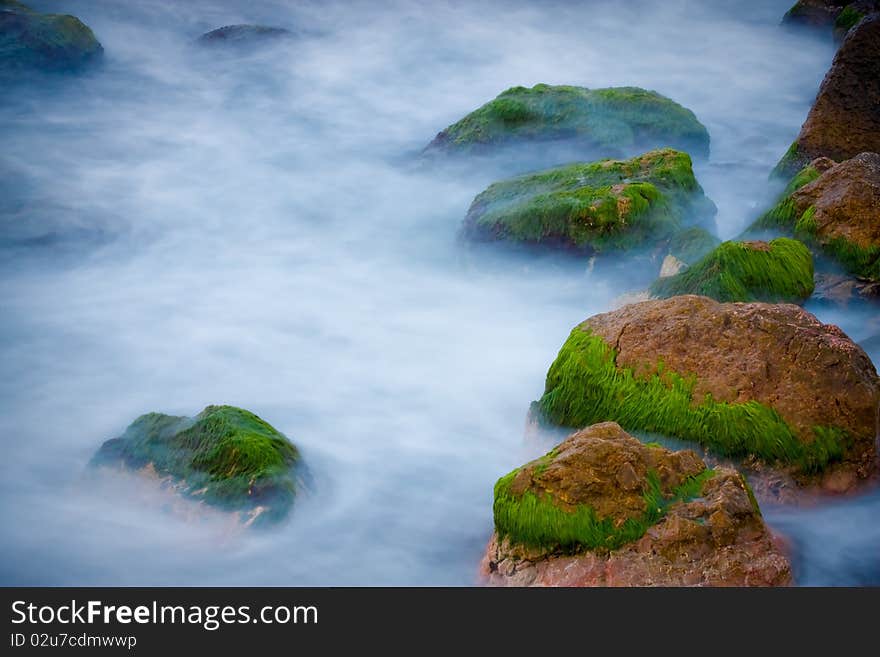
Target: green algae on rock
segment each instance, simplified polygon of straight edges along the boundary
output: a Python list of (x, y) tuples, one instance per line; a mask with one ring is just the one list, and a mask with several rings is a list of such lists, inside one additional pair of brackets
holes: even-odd
[(68, 15), (38, 13), (26, 6), (13, 0), (0, 0), (0, 75), (13, 76), (36, 70), (47, 71), (62, 71), (78, 69), (98, 59), (103, 54), (103, 49), (91, 30), (76, 17)]
[(708, 157), (710, 139), (708, 132), (691, 111), (655, 92), (633, 87), (590, 89), (575, 86), (539, 84), (531, 88), (513, 87), (439, 133), (427, 147), (425, 152), (464, 153), (483, 153), (516, 144), (565, 140), (577, 141), (591, 155), (620, 157), (632, 155), (641, 150), (662, 147), (672, 147), (691, 152), (694, 156)]
[[(683, 480), (674, 488), (664, 487), (656, 470), (649, 470), (645, 476), (644, 490), (639, 491), (643, 508), (641, 513), (631, 514), (626, 518), (599, 517), (593, 507), (567, 500), (562, 504), (545, 489), (533, 490), (541, 478), (541, 467), (546, 468), (547, 460), (558, 455), (552, 452), (546, 456), (512, 472), (498, 480), (495, 486), (493, 510), (496, 530), (500, 536), (514, 542), (534, 547), (576, 551), (580, 549), (597, 550), (611, 550), (638, 539), (653, 525), (661, 519), (671, 504), (698, 496), (704, 482), (715, 474), (712, 470), (705, 469)], [(525, 475), (531, 477), (531, 487), (525, 486), (520, 480)]]
[(833, 470), (851, 477), (852, 483), (877, 471), (876, 420), (880, 398), (880, 380), (868, 356), (836, 327), (822, 324), (800, 307), (788, 304), (722, 303), (703, 297), (689, 295), (633, 304), (590, 318), (573, 330), (547, 374), (544, 396), (532, 406), (536, 419), (555, 425), (579, 427), (602, 421), (618, 421), (625, 429), (655, 432), (699, 443), (720, 454), (756, 459), (791, 471), (806, 483), (814, 483)]
[(772, 543), (758, 507), (742, 475), (727, 467), (710, 468), (691, 450), (671, 451), (658, 445), (642, 444), (613, 422), (603, 422), (575, 432), (547, 454), (503, 476), (495, 485), (493, 511), (495, 530), (480, 569), (491, 585), (547, 585), (552, 586), (725, 584), (742, 585), (771, 585), (788, 583), (791, 569)]
[(251, 522), (256, 521), (261, 524), (281, 520), (290, 509), (300, 485), (297, 475), (301, 464), (299, 451), (286, 437), (260, 418), (246, 410), (230, 406), (208, 406), (194, 418), (151, 413), (138, 417), (120, 437), (106, 441), (92, 459), (92, 465), (118, 465), (137, 470), (150, 466), (161, 476), (171, 476), (187, 495), (226, 510), (244, 512)]
[(696, 294), (710, 297), (719, 301), (785, 301), (801, 303), (811, 296), (814, 289), (814, 272), (812, 254), (802, 242), (787, 238), (779, 238), (769, 242), (751, 241), (740, 242), (732, 241), (724, 242), (710, 253), (681, 273), (657, 280), (650, 289), (652, 296), (663, 298), (685, 294)]
[(672, 236), (686, 224), (714, 216), (715, 206), (704, 194), (694, 176), (690, 157), (685, 153), (669, 149), (659, 149), (628, 160), (606, 160), (590, 163), (578, 163), (513, 178), (494, 183), (474, 199), (464, 221), (462, 236), (475, 241), (501, 241), (562, 247), (590, 253), (630, 247)]
[(876, 0), (798, 0), (785, 14), (782, 21), (784, 25), (801, 26), (822, 30), (833, 30), (834, 38), (841, 41), (848, 31), (856, 25), (869, 14), (880, 11), (880, 3)]
[(791, 234), (838, 262), (851, 274), (871, 282), (880, 282), (880, 208), (880, 154), (864, 153), (838, 164), (826, 158), (815, 160), (798, 172), (776, 204), (750, 227), (749, 232), (780, 230)]

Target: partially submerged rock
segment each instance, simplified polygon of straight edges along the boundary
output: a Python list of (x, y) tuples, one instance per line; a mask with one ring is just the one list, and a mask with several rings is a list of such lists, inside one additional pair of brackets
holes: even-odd
[(301, 467), (299, 451), (286, 437), (260, 418), (246, 410), (229, 406), (208, 406), (195, 418), (150, 413), (137, 418), (120, 437), (106, 441), (92, 459), (92, 465), (121, 466), (128, 469), (153, 471), (161, 477), (169, 477), (184, 495), (223, 509), (241, 513), (248, 524), (279, 521), (287, 514), (301, 486)]
[(499, 96), (439, 133), (426, 149), (426, 153), (463, 154), (486, 154), (517, 146), (528, 145), (533, 154), (535, 145), (556, 142), (564, 143), (581, 156), (565, 158), (570, 160), (600, 157), (627, 157), (652, 148), (671, 147), (687, 151), (698, 157), (708, 157), (710, 139), (706, 129), (691, 111), (655, 92), (633, 87), (594, 89), (572, 86), (556, 86), (540, 84), (531, 88), (515, 87), (502, 92)]
[(497, 182), (476, 197), (465, 218), (462, 233), (465, 238), (476, 241), (500, 241), (565, 248), (590, 253), (637, 246), (667, 238), (678, 232), (688, 222), (704, 221), (714, 216), (715, 206), (705, 196), (693, 173), (690, 157), (686, 153), (662, 148), (628, 160), (605, 160), (588, 164), (578, 163)]
[(843, 39), (848, 31), (869, 14), (880, 11), (880, 3), (876, 0), (798, 0), (783, 17), (783, 25), (803, 26), (830, 32), (838, 39)]
[(692, 266), (674, 275), (659, 278), (651, 287), (650, 291), (653, 296), (663, 298), (685, 294), (695, 294), (710, 297), (719, 301), (785, 301), (801, 303), (811, 296), (814, 289), (814, 276), (813, 259), (809, 250), (802, 242), (787, 238), (778, 238), (769, 242), (757, 241), (729, 241), (723, 243)]
[(68, 15), (38, 13), (21, 3), (11, 0), (0, 0), (0, 76), (16, 76), (35, 71), (65, 71), (79, 69), (97, 60), (103, 53), (103, 49), (90, 28), (82, 23), (78, 18)]
[(877, 426), (880, 403), (880, 380), (868, 356), (836, 326), (824, 324), (795, 304), (721, 303), (705, 297), (688, 295), (633, 304), (588, 319), (573, 330), (549, 370), (543, 397), (532, 405), (534, 419), (557, 426), (580, 427), (603, 421), (617, 421), (626, 429), (654, 432), (700, 443), (717, 454), (748, 458), (791, 473), (802, 486), (833, 484), (833, 491), (846, 489), (877, 472)]
[(200, 36), (196, 42), (200, 45), (207, 46), (248, 47), (290, 38), (294, 35), (291, 31), (283, 28), (268, 26), (248, 24), (238, 24), (234, 25), (228, 25), (208, 32)]
[(699, 226), (693, 226), (679, 231), (670, 238), (668, 245), (668, 254), (686, 265), (693, 265), (720, 244), (720, 240), (706, 229)]
[(538, 586), (581, 586), (784, 585), (791, 582), (790, 565), (772, 542), (755, 501), (742, 476), (730, 468), (709, 469), (693, 451), (672, 452), (660, 446), (646, 445), (625, 433), (617, 423), (607, 422), (578, 431), (544, 456), (501, 478), (495, 486), (494, 513), (495, 531), (480, 569), (489, 585)]
[(837, 261), (850, 273), (870, 282), (880, 282), (880, 153), (863, 153), (853, 158), (829, 167), (825, 161), (814, 162), (802, 169), (789, 186), (777, 205), (757, 220), (750, 230), (783, 229), (814, 246)]
[(786, 178), (792, 176), (815, 158), (827, 157), (839, 162), (854, 157), (863, 152), (880, 152), (880, 15), (872, 15), (862, 21), (847, 35), (822, 83), (815, 102), (797, 138), (776, 168), (775, 173)]

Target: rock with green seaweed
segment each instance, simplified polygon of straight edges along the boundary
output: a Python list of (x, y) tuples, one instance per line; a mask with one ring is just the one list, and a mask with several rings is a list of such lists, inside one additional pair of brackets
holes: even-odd
[(880, 156), (876, 153), (863, 153), (853, 158), (831, 166), (814, 161), (797, 174), (775, 206), (759, 218), (750, 228), (751, 233), (776, 230), (793, 234), (823, 254), (833, 259), (852, 275), (870, 283), (880, 282)]
[(810, 28), (827, 33), (833, 33), (836, 40), (842, 40), (848, 31), (856, 25), (865, 17), (880, 10), (880, 2), (876, 0), (798, 0), (785, 14), (782, 21), (784, 25)]
[(548, 371), (543, 397), (532, 405), (533, 420), (558, 426), (579, 427), (602, 421), (616, 421), (627, 429), (653, 432), (699, 443), (718, 455), (751, 459), (789, 473), (803, 486), (837, 491), (850, 488), (877, 472), (877, 418), (880, 407), (880, 380), (870, 358), (836, 326), (822, 324), (813, 315), (793, 304), (721, 303), (707, 297), (686, 295), (632, 304), (588, 319), (573, 330)]
[(495, 485), (493, 510), (495, 531), (482, 564), (482, 573), (491, 585), (591, 586), (654, 585), (778, 585), (790, 582), (790, 566), (771, 542), (757, 505), (741, 475), (728, 468), (709, 469), (692, 450), (673, 452), (658, 445), (643, 444), (612, 422), (596, 424), (574, 433), (547, 454), (502, 477)]
[(516, 244), (547, 246), (591, 253), (650, 245), (675, 235), (688, 223), (709, 222), (715, 215), (715, 206), (705, 196), (693, 173), (690, 157), (685, 153), (669, 149), (659, 149), (628, 160), (606, 160), (590, 163), (578, 163), (513, 178), (494, 183), (474, 199), (464, 221), (462, 235), (471, 241), (503, 241)]
[(820, 87), (817, 97), (797, 138), (774, 170), (774, 175), (788, 179), (817, 157), (827, 157), (839, 162), (856, 156), (864, 152), (880, 152), (880, 14), (873, 14), (863, 19), (850, 31), (841, 45)]
[(801, 303), (811, 296), (814, 289), (814, 276), (813, 259), (809, 250), (802, 242), (787, 238), (778, 238), (769, 242), (761, 241), (725, 242), (687, 269), (673, 276), (659, 278), (649, 289), (652, 296), (662, 298), (685, 294), (696, 294), (710, 297), (719, 301), (784, 301)]
[(138, 417), (120, 437), (106, 441), (92, 459), (92, 466), (119, 466), (133, 470), (147, 469), (170, 479), (184, 495), (221, 509), (241, 513), (246, 525), (278, 522), (286, 516), (303, 484), (304, 471), (298, 449), (282, 434), (262, 419), (246, 410), (230, 406), (208, 406), (194, 418), (151, 413)]
[(568, 155), (555, 161), (594, 159), (598, 157), (628, 157), (652, 148), (673, 147), (703, 158), (708, 156), (710, 139), (708, 132), (691, 111), (656, 92), (633, 87), (590, 89), (576, 86), (539, 84), (531, 88), (519, 86), (504, 91), (499, 96), (440, 132), (425, 150), (425, 154), (509, 154), (516, 159), (516, 147), (529, 146), (524, 152), (532, 162), (541, 147), (564, 146)]
[(15, 79), (36, 71), (57, 72), (77, 70), (95, 62), (103, 55), (103, 49), (90, 28), (82, 23), (78, 18), (68, 15), (39, 13), (14, 0), (0, 0), (0, 78)]

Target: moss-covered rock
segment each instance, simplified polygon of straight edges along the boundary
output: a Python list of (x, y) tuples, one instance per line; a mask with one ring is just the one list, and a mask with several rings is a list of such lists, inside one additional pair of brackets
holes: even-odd
[(750, 232), (781, 230), (793, 234), (822, 253), (835, 259), (851, 274), (871, 282), (880, 282), (880, 172), (880, 154), (865, 153), (836, 165), (827, 159), (814, 161), (799, 172), (788, 186), (776, 205), (758, 219), (750, 228)]
[(839, 162), (856, 156), (864, 152), (880, 152), (880, 14), (873, 14), (859, 22), (847, 35), (821, 85), (815, 101), (797, 138), (775, 169), (774, 174), (787, 180), (813, 160), (820, 157), (827, 157)]
[(688, 295), (634, 304), (590, 318), (574, 329), (547, 374), (544, 396), (532, 405), (535, 418), (554, 425), (577, 427), (612, 420), (631, 430), (646, 430), (697, 442), (720, 454), (752, 458), (792, 473), (804, 484), (824, 483), (823, 477), (835, 470), (837, 483), (847, 475), (851, 484), (877, 471), (876, 421), (880, 399), (880, 380), (868, 356), (835, 326), (824, 325), (797, 305), (756, 303), (720, 303), (705, 297)]
[(565, 141), (581, 151), (581, 157), (626, 157), (652, 148), (671, 147), (687, 151), (698, 157), (708, 157), (710, 139), (706, 129), (691, 111), (655, 92), (633, 87), (594, 89), (572, 86), (555, 86), (539, 84), (531, 88), (515, 87), (504, 91), (496, 98), (439, 133), (427, 147), (425, 152), (460, 153), (467, 154), (496, 152), (507, 147), (538, 142)]
[(500, 241), (561, 247), (590, 253), (636, 246), (670, 237), (688, 223), (711, 218), (715, 212), (715, 205), (706, 198), (693, 173), (690, 157), (686, 153), (662, 148), (628, 160), (605, 160), (597, 162), (573, 164), (494, 183), (475, 198), (466, 216), (462, 230), (464, 237), (477, 241)]
[(643, 444), (623, 431), (618, 424), (609, 421), (578, 431), (544, 456), (504, 476), (496, 483), (493, 507), (495, 530), (482, 570), (492, 584), (593, 585), (682, 585), (694, 578), (705, 584), (786, 583), (790, 575), (789, 566), (772, 546), (758, 508), (742, 476), (727, 468), (709, 469), (692, 450), (673, 452), (658, 445)]
[(74, 16), (54, 14), (41, 14), (14, 0), (0, 0), (0, 75), (5, 77), (16, 76), (37, 70), (44, 71), (64, 71), (78, 69), (97, 60), (104, 52), (91, 29)]
[(294, 36), (293, 32), (283, 28), (249, 24), (237, 24), (222, 27), (208, 32), (200, 36), (197, 41), (198, 45), (207, 46), (250, 47), (262, 44), (290, 38)]
[(299, 451), (286, 437), (260, 418), (245, 410), (230, 406), (208, 406), (194, 418), (151, 413), (138, 417), (120, 437), (106, 441), (92, 459), (92, 465), (118, 465), (137, 470), (150, 466), (161, 476), (171, 477), (184, 494), (220, 508), (244, 513), (249, 523), (256, 520), (260, 523), (278, 521), (288, 513), (300, 486), (301, 463)]
[(800, 303), (810, 297), (814, 288), (813, 258), (809, 250), (801, 241), (785, 238), (778, 238), (770, 242), (752, 241), (741, 242), (731, 241), (725, 242), (685, 271), (669, 277), (658, 279), (652, 286), (650, 291), (653, 296), (663, 298), (685, 294), (696, 294), (710, 297), (719, 301), (786, 301)]

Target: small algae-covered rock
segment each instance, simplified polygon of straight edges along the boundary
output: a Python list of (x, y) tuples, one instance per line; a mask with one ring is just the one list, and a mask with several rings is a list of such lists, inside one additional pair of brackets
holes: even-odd
[(786, 178), (792, 176), (815, 158), (827, 157), (839, 162), (865, 152), (880, 152), (880, 15), (872, 15), (862, 21), (847, 35), (822, 83), (815, 102), (796, 140), (777, 166), (775, 173)]
[(104, 52), (91, 29), (74, 16), (55, 14), (41, 14), (14, 0), (0, 0), (0, 76), (18, 76), (33, 71), (62, 71), (78, 69), (98, 59)]
[(751, 230), (775, 229), (780, 228), (790, 232), (836, 260), (850, 273), (871, 282), (880, 282), (880, 153), (863, 153), (820, 172), (816, 161), (807, 166), (796, 176), (776, 206), (756, 221)]
[(691, 111), (655, 92), (633, 87), (594, 89), (572, 86), (555, 86), (539, 84), (531, 88), (515, 87), (502, 92), (499, 96), (439, 133), (426, 149), (426, 153), (490, 154), (509, 147), (552, 142), (564, 142), (582, 154), (579, 159), (598, 157), (626, 157), (652, 148), (671, 147), (687, 151), (698, 157), (708, 157), (710, 139), (706, 129)]
[(826, 325), (795, 304), (721, 303), (707, 297), (687, 295), (638, 303), (589, 318), (573, 330), (547, 374), (544, 396), (532, 406), (533, 419), (558, 426), (579, 427), (602, 421), (616, 421), (627, 429), (654, 432), (700, 443), (717, 454), (745, 457), (792, 474), (802, 486), (821, 486), (848, 476), (852, 484), (877, 472), (877, 426), (880, 403), (880, 380), (870, 358), (836, 326)]
[(832, 32), (837, 39), (842, 39), (848, 31), (869, 14), (880, 11), (880, 0), (798, 0), (785, 14), (782, 21), (784, 25), (799, 26), (804, 26)]
[(295, 35), (291, 31), (283, 28), (248, 24), (238, 24), (225, 26), (205, 33), (198, 38), (197, 43), (204, 46), (215, 46), (248, 47), (289, 38)]
[(577, 163), (501, 181), (493, 184), (474, 199), (464, 221), (462, 233), (465, 238), (476, 241), (499, 241), (567, 248), (588, 253), (636, 246), (670, 237), (689, 222), (704, 221), (714, 216), (715, 206), (705, 196), (694, 176), (690, 157), (686, 153), (662, 148), (628, 160), (607, 160), (591, 163)]
[(170, 477), (181, 492), (190, 497), (223, 509), (241, 513), (247, 524), (279, 521), (287, 514), (301, 485), (301, 467), (299, 451), (286, 437), (260, 418), (246, 410), (229, 406), (208, 406), (194, 418), (151, 413), (137, 418), (120, 437), (106, 441), (92, 459), (92, 465), (119, 466), (136, 470), (147, 468), (161, 477)]
[(790, 584), (791, 575), (789, 563), (773, 544), (756, 503), (741, 475), (728, 468), (709, 469), (692, 450), (673, 452), (659, 446), (646, 445), (625, 433), (617, 423), (605, 422), (574, 433), (546, 455), (502, 477), (495, 486), (494, 507), (495, 530), (480, 568), (488, 584), (499, 586), (676, 586), (695, 585), (766, 586)]
[(685, 294), (696, 294), (710, 297), (719, 301), (787, 301), (799, 303), (810, 297), (814, 288), (813, 258), (809, 250), (802, 242), (787, 238), (778, 238), (770, 242), (754, 241), (737, 242), (731, 241), (723, 243), (688, 269), (675, 275), (658, 279), (650, 289), (652, 296), (663, 298)]

